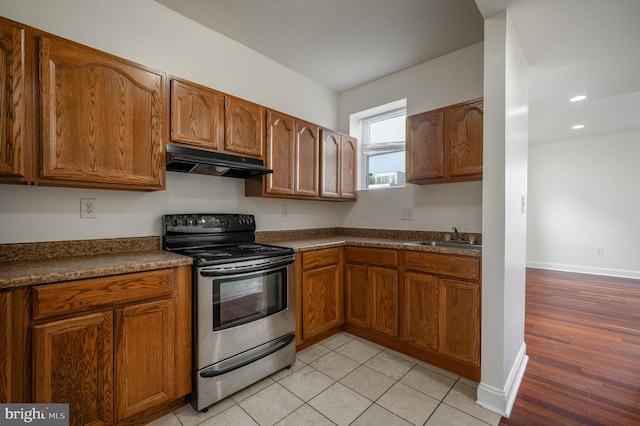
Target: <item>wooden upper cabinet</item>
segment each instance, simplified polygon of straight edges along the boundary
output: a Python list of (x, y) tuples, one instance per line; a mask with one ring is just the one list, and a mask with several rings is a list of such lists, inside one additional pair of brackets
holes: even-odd
[(407, 117), (406, 140), (407, 140), (406, 153), (407, 181), (412, 182), (440, 178), (444, 178), (444, 112), (441, 110), (435, 110)]
[(263, 152), (263, 130), (265, 121), (265, 109), (261, 106), (239, 98), (227, 96), (225, 100), (225, 133), (224, 150), (232, 153), (250, 156), (258, 158), (262, 158)]
[(341, 199), (356, 199), (357, 181), (357, 139), (353, 137), (343, 135), (341, 136), (340, 159), (340, 195)]
[(341, 138), (340, 134), (322, 128), (321, 133), (320, 168), (320, 196), (328, 198), (340, 198), (340, 172), (341, 168), (340, 164), (341, 142)]
[(171, 140), (213, 150), (223, 149), (224, 139), (224, 95), (207, 88), (178, 80), (172, 78), (171, 83)]
[(26, 29), (18, 24), (0, 18), (0, 179), (11, 181), (33, 181), (32, 139), (35, 122), (27, 126), (28, 103), (33, 97), (30, 83), (33, 79), (29, 72), (26, 61), (30, 58), (25, 52), (27, 40), (25, 38)]
[(294, 184), (295, 178), (295, 149), (296, 137), (295, 118), (271, 110), (267, 110), (266, 147), (265, 163), (266, 167), (271, 168), (274, 172), (265, 176), (265, 193), (270, 194), (293, 195), (295, 190)]
[(445, 110), (445, 134), (448, 139), (445, 144), (449, 146), (449, 177), (482, 176), (483, 154), (483, 100), (477, 101), (451, 107)]
[(347, 199), (355, 199), (356, 197), (357, 139), (325, 129), (321, 129), (320, 176), (320, 198)]
[(266, 110), (266, 129), (265, 164), (274, 173), (245, 180), (245, 195), (287, 198), (331, 200), (356, 199), (356, 160), (357, 140), (350, 137), (273, 110)]
[(261, 106), (242, 99), (233, 97), (206, 87), (193, 83), (177, 79), (171, 79), (171, 141), (234, 155), (263, 159), (263, 135), (265, 123), (265, 109)]
[(406, 148), (407, 182), (420, 184), (475, 180), (482, 180), (483, 106), (483, 101), (479, 99), (407, 117), (407, 144)]
[(318, 172), (319, 158), (319, 127), (307, 122), (296, 120), (295, 151), (296, 149), (295, 166), (295, 173), (296, 173), (294, 194), (312, 197), (318, 197), (318, 184), (319, 176)]
[(61, 185), (152, 190), (163, 189), (165, 185), (164, 147), (168, 137), (168, 87), (166, 75), (96, 50), (55, 37), (43, 36), (40, 41), (41, 145), (42, 154), (40, 183)]

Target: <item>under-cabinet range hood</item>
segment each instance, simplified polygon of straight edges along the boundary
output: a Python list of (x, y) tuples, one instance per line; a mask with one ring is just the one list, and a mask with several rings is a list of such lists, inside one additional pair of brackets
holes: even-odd
[(248, 178), (254, 176), (273, 173), (273, 170), (265, 167), (263, 161), (257, 159), (226, 154), (210, 151), (183, 147), (172, 145), (166, 145), (166, 170), (168, 171), (240, 178)]

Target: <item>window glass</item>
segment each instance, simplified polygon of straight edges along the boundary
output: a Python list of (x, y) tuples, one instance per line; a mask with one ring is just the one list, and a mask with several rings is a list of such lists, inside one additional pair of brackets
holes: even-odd
[(401, 107), (371, 115), (362, 117), (361, 122), (362, 133), (361, 156), (362, 166), (360, 170), (364, 175), (361, 180), (363, 188), (383, 188), (405, 185), (405, 135), (406, 107)]

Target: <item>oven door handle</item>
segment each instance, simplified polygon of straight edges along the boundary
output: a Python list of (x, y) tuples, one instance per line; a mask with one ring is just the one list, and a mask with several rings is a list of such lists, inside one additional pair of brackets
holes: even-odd
[(213, 277), (235, 275), (253, 272), (267, 271), (277, 267), (287, 265), (295, 261), (295, 257), (291, 256), (279, 261), (271, 263), (257, 265), (251, 265), (246, 267), (242, 267), (223, 269), (204, 269), (200, 270), (200, 275), (204, 277)]
[(217, 363), (201, 371), (199, 375), (205, 378), (215, 377), (229, 372), (244, 366), (267, 356), (285, 347), (293, 342), (295, 338), (295, 333), (290, 333), (286, 335), (247, 351)]

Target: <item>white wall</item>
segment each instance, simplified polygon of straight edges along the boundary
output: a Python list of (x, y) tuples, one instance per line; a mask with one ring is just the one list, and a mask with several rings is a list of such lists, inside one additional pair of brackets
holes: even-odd
[[(337, 95), (324, 87), (223, 36), (179, 15), (151, 0), (55, 0), (0, 0), (0, 13), (5, 17), (116, 55), (296, 116), (329, 128), (337, 128)], [(258, 230), (292, 229), (339, 226), (348, 206), (340, 203), (288, 200), (289, 217), (282, 217), (281, 200), (244, 198), (244, 181), (228, 178), (167, 173), (167, 191), (142, 192), (43, 187), (0, 184), (0, 243), (160, 235), (160, 215), (179, 212), (244, 212), (258, 215)], [(97, 198), (97, 219), (79, 219), (79, 201), (80, 197)]]
[[(537, 144), (529, 146), (529, 201), (527, 259), (528, 266), (576, 272), (640, 278), (640, 257), (637, 243), (640, 239), (640, 229), (637, 224), (640, 213), (640, 131), (628, 132), (542, 144)], [(603, 255), (596, 254), (596, 248), (603, 248)]]
[(526, 239), (526, 213), (521, 206), (527, 195), (528, 100), (527, 65), (507, 11), (485, 19), (485, 58), (483, 204), (482, 320), (481, 379), (477, 394), (477, 403), (496, 412), (509, 416), (527, 363), (524, 333)]
[[(325, 126), (348, 132), (349, 114), (406, 97), (410, 114), (428, 110), (482, 96), (483, 46), (479, 43), (338, 95), (318, 84), (223, 36), (177, 14), (152, 0), (56, 0), (0, 0), (0, 10), (3, 16), (119, 56)], [(360, 192), (356, 203), (244, 198), (244, 181), (228, 178), (167, 173), (167, 190), (150, 193), (110, 190), (40, 187), (0, 184), (0, 243), (160, 235), (160, 215), (181, 212), (240, 212), (257, 214), (258, 230), (277, 230), (343, 226), (393, 229), (448, 230), (455, 225), (463, 232), (481, 232), (482, 184), (478, 182), (423, 186), (410, 185), (402, 189)], [(79, 198), (96, 198), (97, 219), (79, 219)], [(400, 207), (414, 208), (414, 221), (400, 221)], [(282, 216), (282, 204), (288, 204), (289, 216)]]
[[(342, 132), (349, 133), (349, 115), (381, 105), (406, 98), (409, 115), (481, 97), (483, 93), (483, 43), (478, 43), (460, 50), (338, 94), (339, 127)], [(450, 231), (453, 225), (463, 232), (482, 232), (482, 182), (465, 182), (422, 186), (409, 184), (404, 188), (395, 188), (359, 191), (358, 202), (350, 207), (342, 226), (390, 229), (409, 229), (439, 231)], [(401, 220), (401, 208), (413, 208), (414, 221)]]

